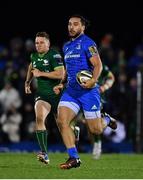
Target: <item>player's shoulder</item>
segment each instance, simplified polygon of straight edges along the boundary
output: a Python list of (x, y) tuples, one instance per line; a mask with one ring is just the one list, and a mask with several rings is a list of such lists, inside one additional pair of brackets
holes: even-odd
[(96, 45), (95, 41), (90, 37), (84, 34), (82, 38), (83, 42), (84, 42), (91, 44), (95, 44)]
[(38, 55), (38, 53), (36, 52), (34, 52), (30, 54), (30, 58), (33, 59), (37, 57)]
[(63, 49), (64, 49), (68, 46), (70, 45), (71, 41), (68, 41), (63, 44)]
[(50, 48), (49, 50), (49, 54), (54, 58), (62, 58), (62, 57), (59, 51), (53, 48)]

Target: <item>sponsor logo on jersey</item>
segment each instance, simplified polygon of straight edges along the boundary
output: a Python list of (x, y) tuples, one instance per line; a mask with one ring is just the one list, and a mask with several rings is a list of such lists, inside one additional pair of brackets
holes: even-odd
[(43, 59), (43, 66), (48, 66), (49, 64), (49, 63), (48, 59)]
[(96, 105), (93, 105), (91, 109), (93, 110), (97, 109)]
[(91, 46), (88, 48), (91, 55), (94, 56), (92, 55), (97, 55), (98, 54), (98, 50), (97, 50), (96, 46)]
[(41, 58), (36, 59), (39, 61), (43, 61), (43, 59)]
[(46, 64), (49, 64), (48, 59), (38, 58), (37, 60), (39, 61), (43, 61), (45, 65)]
[(52, 56), (55, 58), (62, 58), (60, 54), (56, 54)]
[(48, 60), (46, 59), (44, 59), (44, 63), (47, 64), (48, 64)]
[(66, 54), (65, 57), (65, 59), (72, 58), (79, 58), (80, 56), (80, 54)]

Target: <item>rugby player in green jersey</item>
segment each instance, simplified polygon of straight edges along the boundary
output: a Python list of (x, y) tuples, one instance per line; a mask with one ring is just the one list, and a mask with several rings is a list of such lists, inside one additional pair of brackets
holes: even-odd
[(53, 87), (58, 84), (63, 77), (64, 75), (64, 68), (62, 60), (60, 53), (50, 48), (50, 42), (49, 35), (45, 32), (38, 32), (35, 38), (35, 42), (36, 52), (31, 54), (31, 62), (28, 68), (25, 84), (25, 91), (26, 95), (31, 93), (30, 84), (34, 76), (35, 79), (36, 77), (37, 83), (37, 89), (35, 95), (35, 106), (34, 106), (36, 118), (36, 135), (41, 152), (37, 155), (38, 160), (46, 164), (50, 163), (49, 162), (49, 158), (47, 154), (47, 131), (45, 126), (45, 122), (47, 115), (51, 112), (53, 112), (56, 116), (57, 106), (60, 98), (60, 94), (56, 95), (53, 90)]

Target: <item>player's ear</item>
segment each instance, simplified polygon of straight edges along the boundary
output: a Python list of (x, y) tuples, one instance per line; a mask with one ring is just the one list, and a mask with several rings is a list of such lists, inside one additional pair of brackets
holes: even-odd
[(84, 33), (85, 29), (85, 25), (82, 26), (82, 30)]
[(81, 27), (83, 34), (85, 30), (85, 26), (83, 24), (82, 29)]
[(48, 46), (50, 47), (50, 41), (51, 40), (47, 39)]

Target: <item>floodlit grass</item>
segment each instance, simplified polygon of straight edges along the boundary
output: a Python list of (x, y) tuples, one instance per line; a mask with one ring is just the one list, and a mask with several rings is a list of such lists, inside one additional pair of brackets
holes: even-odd
[(100, 160), (93, 160), (91, 154), (80, 154), (80, 156), (82, 163), (80, 168), (75, 168), (68, 170), (61, 170), (58, 165), (66, 160), (67, 155), (63, 153), (49, 153), (50, 161), (50, 165), (45, 165), (38, 161), (37, 161), (35, 153), (0, 153), (0, 178), (3, 179), (59, 179), (113, 179), (143, 179), (143, 155), (131, 154), (103, 154)]

